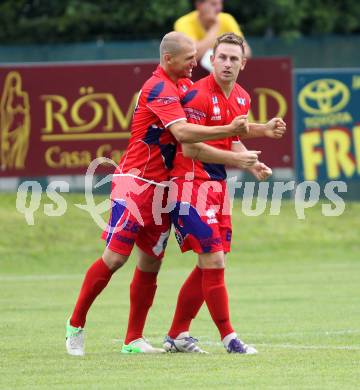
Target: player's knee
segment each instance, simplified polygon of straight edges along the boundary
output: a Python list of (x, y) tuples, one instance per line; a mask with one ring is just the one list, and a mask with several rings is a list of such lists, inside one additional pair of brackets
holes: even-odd
[(205, 268), (213, 268), (220, 269), (225, 268), (225, 266), (224, 261), (217, 259), (213, 260), (211, 260), (207, 262), (207, 264)]
[(103, 259), (104, 261), (112, 272), (114, 272), (125, 264), (128, 258), (129, 257), (115, 252), (107, 248), (106, 248), (103, 254)]
[(148, 272), (159, 272), (159, 271), (161, 267), (162, 261), (158, 259), (142, 259), (137, 261), (137, 266), (141, 271)]
[(199, 256), (199, 260), (198, 265), (202, 268), (225, 268), (225, 257), (223, 253), (224, 252), (215, 252), (217, 253), (213, 253), (201, 254)]

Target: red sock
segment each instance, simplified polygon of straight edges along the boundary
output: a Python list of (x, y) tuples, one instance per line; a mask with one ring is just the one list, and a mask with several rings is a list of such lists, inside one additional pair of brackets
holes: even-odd
[(203, 292), (206, 303), (212, 318), (216, 325), (221, 335), (221, 339), (234, 331), (231, 325), (229, 312), (228, 297), (224, 277), (224, 269), (202, 269), (203, 274), (202, 283)]
[(204, 301), (204, 297), (202, 289), (202, 269), (196, 266), (185, 281), (180, 290), (178, 297), (176, 309), (171, 327), (168, 333), (169, 337), (176, 338), (181, 333), (189, 330), (191, 321), (195, 318)]
[(146, 272), (142, 271), (138, 268), (136, 268), (134, 274), (133, 279), (130, 285), (130, 309), (127, 332), (125, 340), (125, 344), (142, 337), (143, 330), (149, 309), (152, 305), (157, 287), (156, 283), (157, 277), (157, 272)]
[(91, 265), (86, 274), (77, 300), (75, 308), (70, 320), (70, 324), (75, 327), (84, 327), (86, 320), (86, 316), (89, 309), (95, 299), (107, 285), (112, 275), (112, 273), (108, 267), (105, 263), (101, 257)]

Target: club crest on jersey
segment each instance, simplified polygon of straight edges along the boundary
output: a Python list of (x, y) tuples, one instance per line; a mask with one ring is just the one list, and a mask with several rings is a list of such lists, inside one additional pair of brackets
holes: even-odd
[(245, 106), (246, 102), (246, 99), (245, 98), (237, 97), (237, 101), (239, 105), (244, 106)]

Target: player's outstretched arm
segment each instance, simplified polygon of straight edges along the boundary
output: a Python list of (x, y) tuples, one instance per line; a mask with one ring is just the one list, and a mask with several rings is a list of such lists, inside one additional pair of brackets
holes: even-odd
[(264, 124), (253, 123), (249, 123), (249, 133), (242, 135), (242, 139), (256, 138), (261, 137), (266, 137), (276, 139), (282, 138), (286, 131), (286, 123), (280, 118), (275, 117), (270, 120)]
[(179, 143), (193, 143), (211, 140), (221, 139), (229, 137), (238, 136), (242, 137), (247, 134), (249, 130), (247, 118), (246, 116), (237, 116), (230, 124), (222, 126), (208, 126), (190, 123), (183, 121), (179, 121), (174, 123), (169, 126), (169, 129)]
[(244, 150), (240, 152), (227, 151), (219, 149), (210, 145), (203, 143), (195, 143), (191, 144), (182, 144), (182, 149), (184, 156), (190, 158), (198, 160), (207, 163), (221, 164), (235, 167), (241, 169), (245, 169), (250, 167), (254, 165), (258, 160), (258, 155), (262, 152), (256, 151), (252, 151)]

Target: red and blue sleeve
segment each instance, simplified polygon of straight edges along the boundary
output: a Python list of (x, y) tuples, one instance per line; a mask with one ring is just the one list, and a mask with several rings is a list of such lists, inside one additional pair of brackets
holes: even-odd
[(174, 87), (166, 85), (168, 84), (164, 81), (160, 81), (151, 88), (146, 95), (146, 105), (160, 120), (164, 126), (167, 127), (176, 122), (182, 120), (186, 120), (186, 116), (183, 109), (181, 105), (178, 90)]
[(185, 114), (186, 112), (187, 121), (195, 124), (206, 125), (207, 119), (207, 109), (208, 105), (206, 96), (202, 94), (200, 89), (194, 87), (188, 91), (181, 100), (181, 102), (184, 108)]

